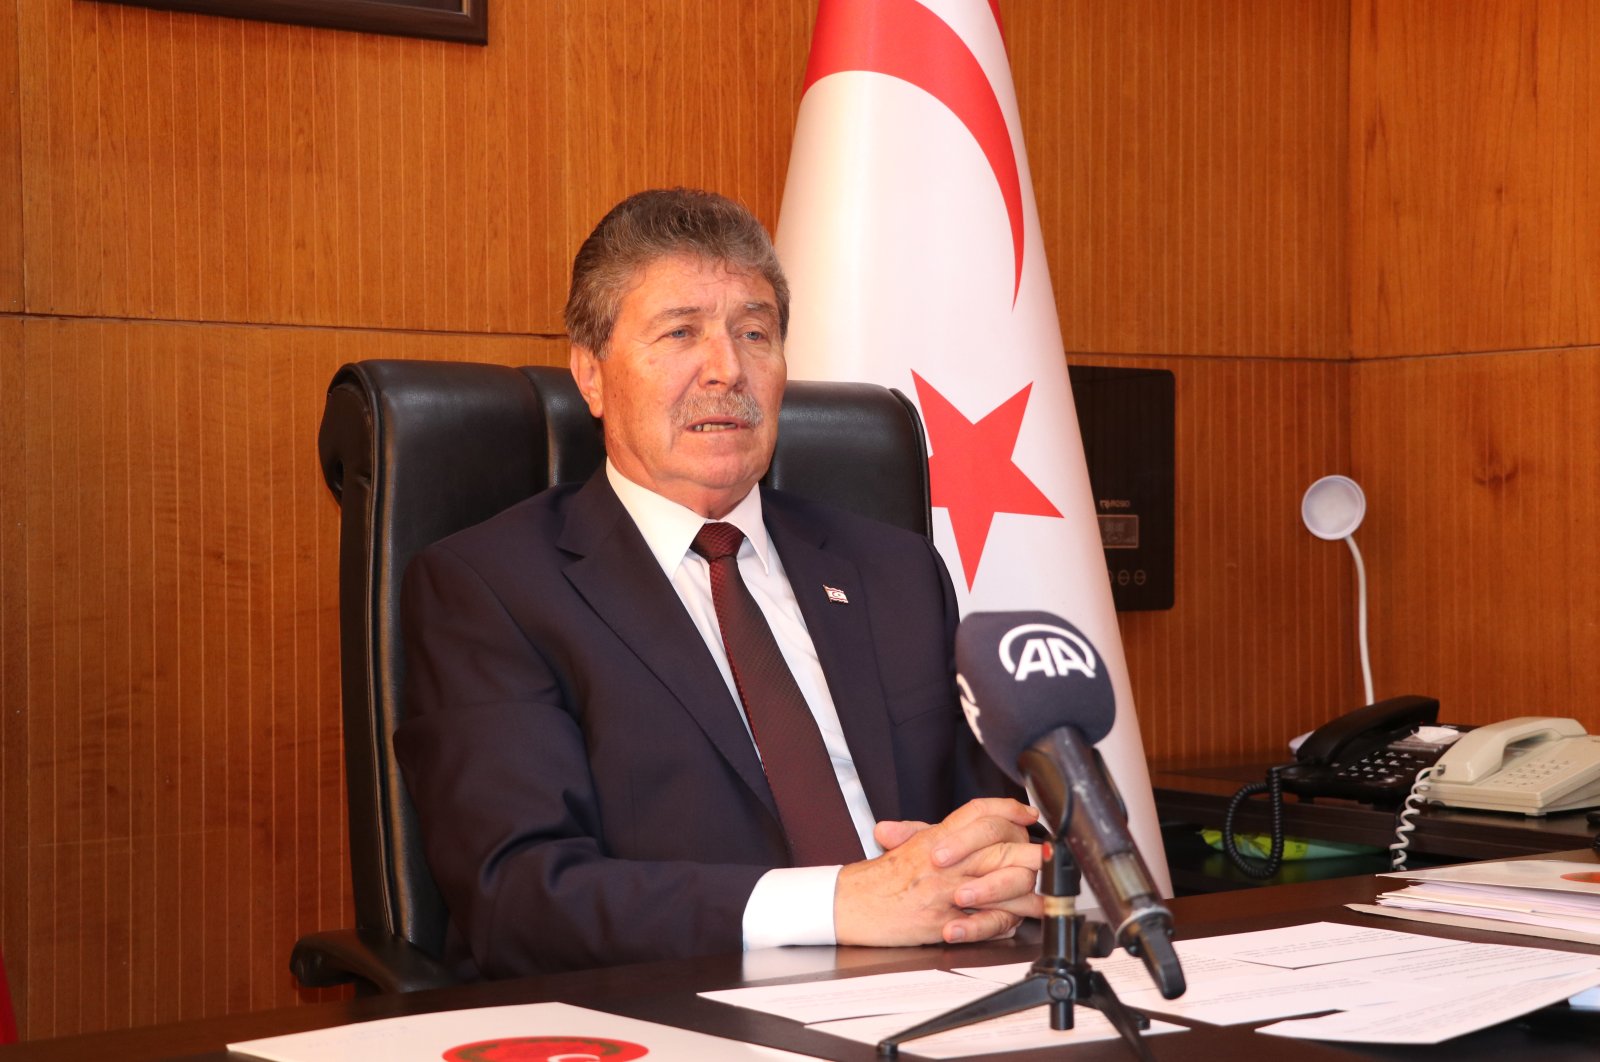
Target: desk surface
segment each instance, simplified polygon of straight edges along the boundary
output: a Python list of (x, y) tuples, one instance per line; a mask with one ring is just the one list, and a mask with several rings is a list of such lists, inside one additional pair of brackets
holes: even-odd
[[(115, 1059), (124, 1062), (179, 1059), (225, 1062), (228, 1042), (371, 1019), (436, 1010), (556, 1000), (844, 1062), (868, 1062), (877, 1058), (872, 1048), (812, 1032), (797, 1023), (700, 999), (694, 993), (748, 983), (744, 956), (734, 955), (649, 964), (277, 1010), (89, 1036), (31, 1042), (0, 1049), (0, 1062), (54, 1062)], [(1278, 1039), (1254, 1034), (1249, 1026), (1204, 1028), (1148, 1040), (1156, 1059), (1221, 1060), (1293, 1058), (1298, 1062), (1374, 1057), (1389, 1059), (1538, 1058), (1540, 1062), (1593, 1061), (1600, 1024), (1560, 1026), (1537, 1020), (1504, 1025), (1434, 1047), (1364, 1047)], [(1386, 884), (1369, 876), (1182, 898), (1172, 903), (1180, 937), (1204, 936), (1324, 920), (1373, 925), (1457, 939), (1533, 944), (1533, 939), (1370, 917), (1343, 910), (1343, 904), (1369, 901)], [(822, 948), (783, 950), (779, 960), (811, 966), (810, 971), (783, 980), (1033, 960), (1036, 944), (1011, 941), (980, 945), (902, 949)], [(1072, 1048), (1073, 1060), (1125, 1062), (1132, 1057), (1118, 1041)], [(1060, 1050), (998, 1055), (1010, 1062), (1032, 1062), (1061, 1057)], [(1537, 941), (1542, 946), (1600, 954), (1600, 947)], [(1596, 860), (1588, 850), (1561, 854), (1565, 858)]]

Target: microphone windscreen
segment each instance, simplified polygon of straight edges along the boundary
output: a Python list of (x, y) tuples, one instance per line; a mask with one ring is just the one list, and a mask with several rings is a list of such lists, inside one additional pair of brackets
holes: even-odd
[(1023, 782), (1017, 760), (1032, 743), (1058, 727), (1073, 726), (1092, 745), (1108, 735), (1115, 721), (1115, 694), (1102, 657), (1083, 633), (1060, 617), (1043, 611), (975, 612), (962, 620), (956, 633), (956, 659), (962, 706), (972, 730), (991, 758), (1016, 782)]

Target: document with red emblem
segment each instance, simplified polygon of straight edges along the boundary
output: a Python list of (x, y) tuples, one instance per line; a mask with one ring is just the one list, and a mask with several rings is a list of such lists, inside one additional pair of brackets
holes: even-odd
[(601, 1059), (612, 1062), (690, 1059), (711, 1062), (758, 1060), (805, 1060), (800, 1055), (558, 1003), (539, 1003), (413, 1015), (230, 1044), (229, 1051), (271, 1062), (370, 1062), (373, 1058), (394, 1062), (547, 1062)]

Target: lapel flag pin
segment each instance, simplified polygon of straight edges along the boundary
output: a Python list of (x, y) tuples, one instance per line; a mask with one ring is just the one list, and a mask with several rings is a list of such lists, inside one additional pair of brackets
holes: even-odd
[(824, 584), (824, 589), (827, 597), (830, 602), (840, 604), (848, 604), (849, 602), (846, 594), (843, 590)]

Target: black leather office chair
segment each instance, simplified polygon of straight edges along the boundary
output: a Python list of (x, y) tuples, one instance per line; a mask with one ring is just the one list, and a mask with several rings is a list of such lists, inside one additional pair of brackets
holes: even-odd
[[(426, 865), (413, 809), (392, 754), (390, 736), (405, 714), (403, 694), (405, 662), (398, 617), (399, 585), (408, 561), (425, 546), (555, 484), (587, 479), (604, 460), (600, 431), (565, 369), (408, 361), (367, 361), (342, 367), (330, 386), (318, 442), (324, 475), (341, 508), (339, 572), (343, 725), (356, 929), (310, 934), (295, 944), (290, 970), (306, 988), (357, 982), (359, 991), (408, 991), (453, 983), (452, 975), (434, 959), (442, 950), (448, 915)], [(765, 483), (930, 535), (930, 499), (924, 434), (916, 411), (900, 392), (869, 384), (792, 382), (785, 391), (778, 445)]]

